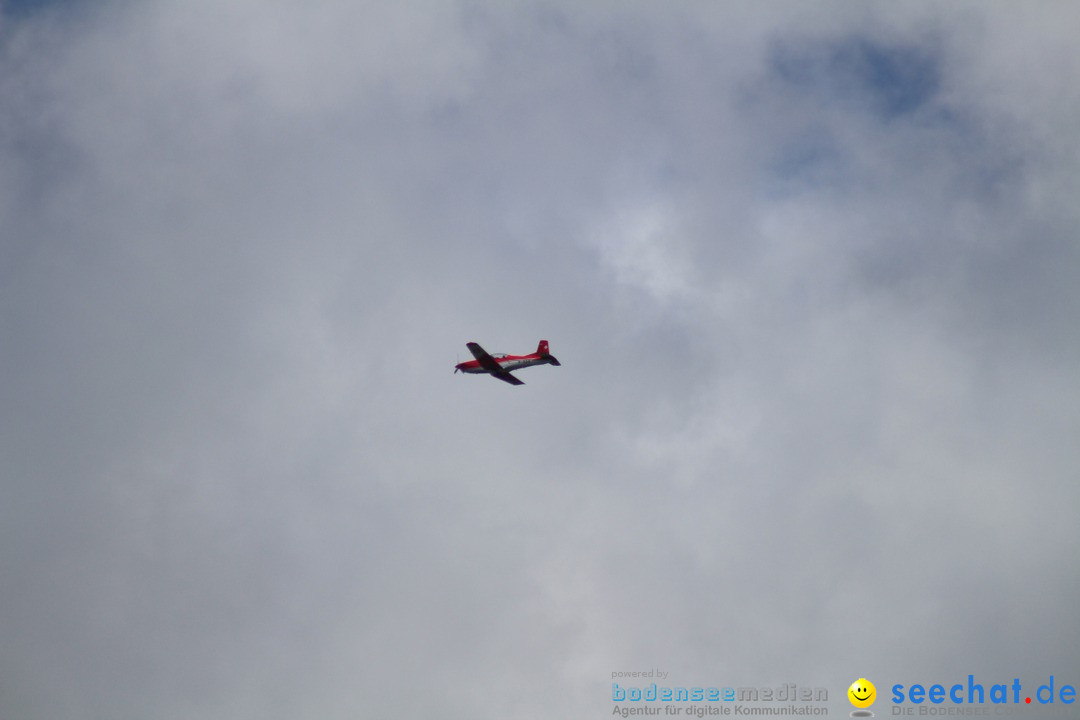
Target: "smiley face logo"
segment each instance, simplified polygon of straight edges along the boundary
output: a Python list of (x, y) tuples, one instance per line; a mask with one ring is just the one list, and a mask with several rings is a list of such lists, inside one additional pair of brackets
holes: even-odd
[(853, 706), (860, 708), (866, 708), (873, 704), (876, 697), (876, 688), (872, 683), (864, 678), (860, 678), (851, 685), (848, 690), (848, 697)]

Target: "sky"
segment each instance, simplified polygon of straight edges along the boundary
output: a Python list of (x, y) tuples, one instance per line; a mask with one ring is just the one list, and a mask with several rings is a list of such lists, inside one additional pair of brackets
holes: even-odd
[[(1080, 457), (1080, 124), (1080, 10), (1071, 3), (950, 2), (329, 2), (172, 0), (2, 3), (0, 14), (0, 710), (2, 718), (601, 718), (613, 715), (613, 672), (662, 670), (674, 686), (827, 687), (831, 717), (848, 714), (847, 685), (864, 676), (878, 685), (880, 717), (893, 684), (1006, 683), (1080, 685)], [(475, 340), (491, 352), (530, 353), (542, 337), (563, 365), (520, 370), (523, 387), (451, 372)]]

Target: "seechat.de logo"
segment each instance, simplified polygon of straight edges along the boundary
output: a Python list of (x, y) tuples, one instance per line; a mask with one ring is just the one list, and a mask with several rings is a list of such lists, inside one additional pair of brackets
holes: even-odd
[(858, 678), (848, 689), (848, 698), (852, 704), (857, 710), (850, 712), (851, 717), (874, 717), (873, 712), (867, 709), (873, 704), (876, 698), (876, 689), (873, 683), (864, 678)]

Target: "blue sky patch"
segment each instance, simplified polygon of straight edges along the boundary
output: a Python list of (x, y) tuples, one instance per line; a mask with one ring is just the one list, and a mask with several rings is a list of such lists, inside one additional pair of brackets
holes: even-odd
[(771, 70), (786, 84), (825, 96), (864, 106), (880, 118), (888, 119), (912, 113), (930, 102), (940, 89), (941, 81), (940, 63), (932, 49), (912, 44), (885, 44), (862, 37), (851, 37), (836, 41), (802, 44), (786, 44), (775, 49), (771, 57)]
[(2, 14), (11, 17), (25, 17), (47, 9), (60, 9), (83, 4), (81, 0), (0, 0), (0, 10)]

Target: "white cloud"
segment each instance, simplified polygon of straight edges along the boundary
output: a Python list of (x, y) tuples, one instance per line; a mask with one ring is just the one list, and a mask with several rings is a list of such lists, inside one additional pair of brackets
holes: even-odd
[[(0, 57), (0, 449), (5, 469), (0, 551), (0, 715), (343, 717), (384, 713), (470, 717), (610, 714), (609, 672), (665, 665), (678, 683), (824, 684), (845, 713), (842, 691), (853, 678), (946, 680), (972, 672), (1039, 683), (1076, 667), (1075, 466), (1077, 334), (1075, 14), (1054, 5), (1026, 12), (994, 5), (660, 7), (650, 4), (413, 5), (162, 2), (41, 11), (6, 20)], [(524, 371), (522, 389), (450, 371), (466, 340), (517, 353), (545, 337), (564, 365)]]

